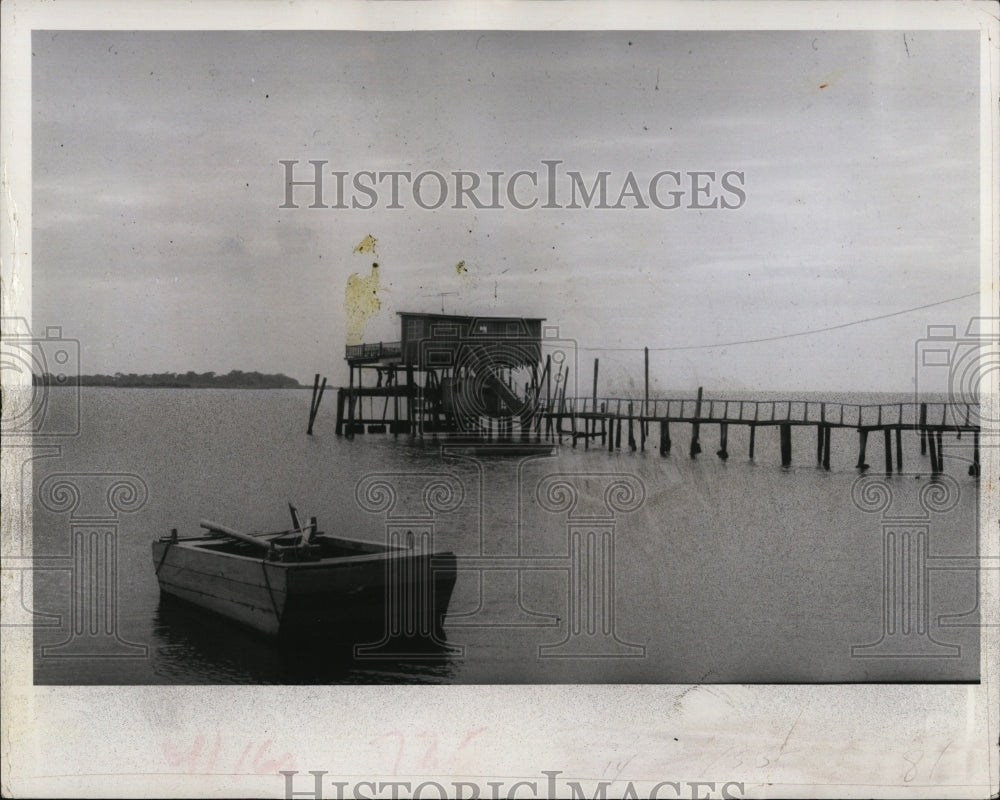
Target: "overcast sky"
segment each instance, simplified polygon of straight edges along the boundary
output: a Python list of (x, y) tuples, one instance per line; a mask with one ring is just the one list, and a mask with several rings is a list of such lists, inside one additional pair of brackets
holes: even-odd
[[(347, 280), (379, 263), (379, 310), (365, 325), (365, 341), (398, 339), (397, 310), (542, 316), (583, 348), (637, 348), (580, 352), (585, 362), (600, 355), (605, 389), (622, 389), (626, 373), (641, 382), (642, 349), (715, 344), (786, 335), (875, 317), (974, 292), (979, 286), (979, 58), (976, 32), (517, 33), (477, 32), (438, 33), (292, 32), (35, 32), (33, 40), (33, 322), (81, 340), (84, 372), (228, 371), (233, 368), (287, 373), (307, 382), (316, 371), (342, 381)], [(661, 170), (743, 171), (746, 201), (739, 209), (422, 209), (408, 197), (402, 208), (310, 209), (310, 191), (296, 190), (302, 208), (282, 208), (287, 159), (301, 160), (297, 177), (310, 177), (309, 159), (327, 160), (326, 170), (497, 171), (544, 171), (542, 159), (557, 159), (589, 180), (607, 170), (614, 199), (630, 170), (642, 183)], [(651, 353), (653, 388), (907, 391), (912, 386), (914, 343), (930, 324), (963, 324), (979, 307), (973, 297), (880, 321), (766, 343)], [(368, 233), (377, 239), (375, 254), (353, 252)]]

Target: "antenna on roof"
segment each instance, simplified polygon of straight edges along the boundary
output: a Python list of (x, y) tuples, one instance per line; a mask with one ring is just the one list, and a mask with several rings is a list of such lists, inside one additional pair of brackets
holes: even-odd
[(440, 293), (423, 294), (422, 297), (436, 296), (441, 298), (441, 314), (445, 313), (444, 296), (450, 296), (459, 295), (459, 292), (438, 292)]

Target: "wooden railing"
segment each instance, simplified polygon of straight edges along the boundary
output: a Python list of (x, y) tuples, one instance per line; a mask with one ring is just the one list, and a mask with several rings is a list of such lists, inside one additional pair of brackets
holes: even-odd
[(856, 404), (799, 400), (757, 400), (683, 399), (601, 398), (578, 397), (553, 400), (550, 409), (543, 404), (542, 413), (626, 417), (674, 421), (708, 421), (754, 423), (822, 424), (840, 427), (919, 427), (972, 428), (980, 425), (979, 404), (974, 402), (909, 402), (885, 404)]
[(397, 358), (402, 356), (402, 345), (400, 341), (394, 342), (365, 343), (357, 345), (347, 345), (345, 357), (348, 361), (369, 360), (376, 360), (384, 358)]

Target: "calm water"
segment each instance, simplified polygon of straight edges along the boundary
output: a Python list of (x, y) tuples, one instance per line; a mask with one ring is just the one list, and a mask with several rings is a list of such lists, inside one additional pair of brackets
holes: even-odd
[[(703, 426), (701, 457), (688, 458), (689, 426), (673, 426), (674, 452), (664, 459), (653, 446), (636, 453), (562, 445), (552, 457), (473, 457), (384, 435), (360, 435), (352, 442), (333, 436), (335, 402), (327, 398), (312, 437), (305, 436), (309, 391), (113, 390), (84, 388), (82, 392), (80, 434), (49, 450), (36, 445), (33, 467), (35, 496), (48, 476), (65, 473), (84, 488), (76, 512), (34, 504), (34, 551), (47, 567), (34, 572), (35, 649), (35, 681), (46, 684), (442, 682), (448, 683), (701, 682), (921, 680), (977, 680), (979, 667), (975, 572), (936, 568), (976, 550), (977, 487), (957, 449), (947, 468), (954, 506), (928, 519), (930, 629), (908, 640), (924, 657), (856, 657), (850, 647), (879, 641), (883, 631), (883, 517), (921, 514), (920, 493), (930, 482), (915, 433), (904, 435), (904, 474), (887, 477), (893, 504), (885, 511), (864, 513), (852, 501), (858, 436), (853, 430), (833, 431), (831, 472), (816, 468), (814, 430), (794, 430), (792, 468), (781, 469), (777, 429), (758, 431), (755, 462), (747, 461), (747, 431), (730, 430), (728, 463), (717, 458), (718, 428)], [(420, 495), (427, 482), (443, 472), (462, 489), (456, 507), (433, 518), (435, 547), (456, 551), (461, 568), (446, 624), (450, 652), (431, 659), (397, 658), (352, 663), (315, 646), (285, 651), (207, 614), (161, 602), (149, 544), (175, 527), (190, 536), (204, 516), (246, 530), (287, 528), (287, 500), (319, 519), (322, 530), (375, 541), (385, 539), (386, 511), (364, 509), (355, 495), (359, 479), (383, 472), (399, 496), (392, 513), (413, 520), (426, 510)], [(98, 636), (90, 654), (80, 656), (79, 643), (43, 654), (40, 647), (69, 639), (72, 613), (71, 526), (105, 510), (109, 474), (139, 475), (149, 494), (141, 509), (119, 513), (116, 523), (118, 643)], [(547, 509), (537, 498), (562, 473), (579, 494), (574, 516), (615, 516), (586, 526), (612, 531), (614, 599), (610, 636), (568, 638), (572, 614), (567, 511), (550, 492)], [(624, 475), (645, 494), (631, 511), (626, 498), (604, 502), (607, 485)], [(882, 438), (871, 437), (868, 459), (874, 474), (882, 463)], [(507, 556), (506, 570), (483, 570), (483, 556)], [(966, 626), (942, 625), (940, 615), (961, 615)], [(856, 396), (825, 399), (872, 403), (884, 398)], [(588, 643), (605, 657), (579, 657)]]

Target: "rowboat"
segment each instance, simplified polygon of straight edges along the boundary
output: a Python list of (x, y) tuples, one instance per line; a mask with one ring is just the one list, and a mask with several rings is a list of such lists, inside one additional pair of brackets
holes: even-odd
[(444, 641), (442, 626), (456, 578), (456, 558), (453, 552), (429, 552), (411, 532), (394, 536), (385, 545), (318, 533), (314, 517), (309, 526), (300, 526), (293, 508), (293, 529), (261, 534), (248, 533), (203, 519), (204, 536), (179, 537), (176, 530), (152, 543), (152, 557), (161, 593), (213, 612), (269, 637), (296, 639), (322, 636), (324, 643), (373, 645), (393, 639), (422, 640), (432, 643)]

